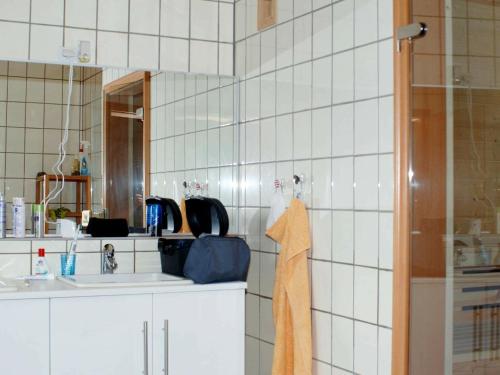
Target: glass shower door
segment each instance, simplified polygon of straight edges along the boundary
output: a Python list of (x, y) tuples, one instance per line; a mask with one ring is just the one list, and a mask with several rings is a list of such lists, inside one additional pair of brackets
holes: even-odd
[(500, 374), (500, 233), (500, 2), (491, 0), (413, 0), (410, 9), (414, 22), (426, 23), (428, 30), (427, 36), (412, 43), (411, 62), (410, 185), (411, 195), (411, 231), (410, 238), (411, 260), (410, 317), (410, 375), (473, 375)]

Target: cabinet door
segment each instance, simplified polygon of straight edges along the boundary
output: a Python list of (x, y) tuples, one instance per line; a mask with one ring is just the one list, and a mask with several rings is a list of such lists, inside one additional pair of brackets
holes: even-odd
[(51, 300), (51, 359), (52, 375), (84, 375), (97, 374), (101, 375), (134, 374), (150, 374), (149, 367), (152, 359), (151, 346), (152, 342), (151, 333), (151, 295), (136, 295), (132, 296), (113, 296), (91, 297), (65, 298)]
[(158, 375), (244, 375), (244, 290), (226, 291), (158, 294), (153, 296), (153, 374)]
[(34, 374), (49, 375), (49, 300), (5, 300), (0, 302), (0, 374), (5, 375)]

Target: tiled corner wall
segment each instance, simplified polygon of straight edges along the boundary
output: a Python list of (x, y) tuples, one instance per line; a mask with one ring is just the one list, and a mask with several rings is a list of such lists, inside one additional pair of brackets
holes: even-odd
[[(76, 274), (99, 274), (101, 265), (100, 250), (107, 244), (112, 244), (116, 251), (115, 255), (118, 265), (117, 273), (161, 272), (160, 256), (157, 247), (157, 239), (145, 238), (121, 238), (97, 239), (88, 238), (79, 240), (77, 249)], [(33, 272), (33, 265), (37, 258), (38, 248), (45, 248), (47, 261), (52, 272), (60, 274), (60, 254), (64, 253), (69, 248), (71, 241), (63, 239), (1, 239), (0, 244), (0, 277), (14, 277), (28, 275)]]
[(102, 173), (103, 153), (102, 121), (103, 117), (102, 86), (103, 74), (103, 70), (99, 68), (85, 68), (83, 72), (82, 83), (82, 122), (81, 131), (82, 129), (81, 139), (90, 142), (90, 173), (92, 180), (92, 211), (96, 213), (102, 210), (103, 206), (102, 197), (103, 177)]
[[(24, 197), (27, 204), (35, 202), (35, 182), (36, 174), (41, 171), (51, 173), (51, 169), (58, 156), (58, 145), (61, 140), (66, 116), (65, 107), (67, 99), (68, 70), (60, 65), (53, 65), (11, 62), (0, 62), (0, 192), (5, 193), (7, 203), (11, 203), (14, 196)], [(63, 171), (69, 175), (72, 157), (77, 154), (80, 138), (79, 130), (81, 125), (81, 98), (82, 76), (85, 69), (76, 68), (70, 112), (70, 127), (67, 148), (68, 157), (63, 166)], [(75, 190), (73, 184), (68, 184), (58, 200), (60, 204), (73, 210), (75, 202)], [(11, 210), (7, 209), (7, 223), (9, 229), (11, 222)], [(31, 218), (26, 214), (27, 229), (31, 227)]]
[(45, 62), (60, 62), (60, 46), (75, 48), (80, 40), (91, 41), (91, 63), (103, 66), (124, 67), (160, 70), (187, 71), (212, 74), (233, 74), (233, 0), (29, 0), (16, 0), (14, 6), (12, 0), (0, 0), (0, 59)]
[(230, 217), (230, 231), (234, 233), (238, 232), (238, 217), (237, 213), (238, 195), (237, 185), (238, 177), (238, 129), (235, 100), (238, 96), (239, 90), (238, 81), (233, 77), (213, 76), (164, 72), (152, 75), (151, 82), (151, 193), (179, 200), (184, 192), (183, 181), (209, 185), (203, 194), (220, 199), (225, 206)]
[(308, 206), (313, 244), (310, 259), (312, 298), (314, 375), (369, 374), (391, 374), (393, 154), (392, 0), (282, 0), (278, 2), (278, 24), (263, 31), (257, 31), (257, 0), (236, 0), (235, 5), (235, 74), (241, 77), (241, 173), (243, 184), (241, 223), (253, 252), (247, 300), (246, 349), (246, 375), (271, 375), (273, 340), (272, 298), (277, 252), (275, 244), (264, 236), (274, 178), (284, 179), (286, 199), (292, 198), (292, 174), (305, 174), (304, 199)]

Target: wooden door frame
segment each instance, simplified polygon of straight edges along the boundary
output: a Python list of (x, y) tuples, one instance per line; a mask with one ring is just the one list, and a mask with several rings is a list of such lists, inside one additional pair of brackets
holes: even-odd
[[(150, 168), (151, 162), (150, 157), (150, 150), (151, 132), (150, 128), (151, 116), (151, 76), (150, 72), (143, 71), (139, 71), (128, 74), (103, 86), (103, 160), (102, 164), (103, 178), (103, 190), (102, 195), (104, 208), (107, 208), (106, 181), (107, 176), (106, 165), (106, 151), (107, 139), (108, 119), (110, 116), (109, 104), (106, 99), (106, 96), (131, 84), (141, 81), (143, 82), (143, 107), (144, 111), (143, 132), (143, 170), (144, 192), (144, 201), (150, 193)], [(145, 220), (145, 209), (143, 215)]]
[(407, 41), (401, 42), (401, 51), (397, 52), (396, 29), (411, 22), (410, 9), (410, 0), (396, 0), (394, 4), (394, 130), (394, 198), (393, 247), (393, 314), (392, 337), (392, 375), (407, 375), (409, 370), (410, 299), (411, 266), (410, 247), (410, 216), (411, 200), (408, 173), (410, 165), (410, 102), (411, 98), (410, 85), (410, 47)]

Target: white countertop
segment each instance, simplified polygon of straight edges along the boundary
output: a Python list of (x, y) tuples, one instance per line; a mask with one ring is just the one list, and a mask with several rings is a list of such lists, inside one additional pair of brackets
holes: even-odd
[(126, 295), (137, 294), (154, 294), (165, 293), (188, 292), (214, 291), (227, 290), (235, 290), (246, 289), (247, 284), (243, 282), (236, 282), (205, 284), (171, 285), (167, 283), (163, 285), (131, 286), (88, 287), (82, 288), (78, 288), (56, 279), (57, 280), (31, 280), (27, 282), (20, 280), (9, 280), (8, 283), (17, 287), (17, 291), (0, 291), (0, 300), (27, 299), (64, 298), (75, 297), (98, 296)]

